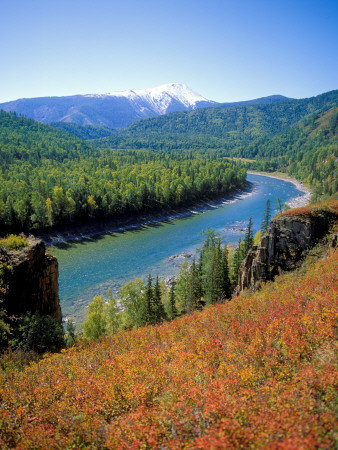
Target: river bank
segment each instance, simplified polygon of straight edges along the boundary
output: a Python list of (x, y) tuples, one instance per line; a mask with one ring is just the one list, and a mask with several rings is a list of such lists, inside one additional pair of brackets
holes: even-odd
[(54, 245), (50, 250), (59, 262), (59, 292), (63, 313), (74, 318), (79, 324), (84, 319), (87, 305), (98, 295), (105, 295), (110, 288), (114, 296), (118, 296), (119, 289), (126, 283), (137, 278), (146, 281), (149, 274), (165, 279), (178, 274), (180, 265), (186, 255), (194, 255), (205, 239), (203, 232), (209, 228), (215, 230), (225, 243), (236, 245), (239, 239), (243, 238), (248, 221), (251, 216), (254, 231), (259, 231), (266, 201), (269, 197), (273, 208), (278, 195), (285, 203), (302, 193), (291, 183), (285, 180), (249, 173), (247, 179), (253, 187), (250, 191), (240, 192), (225, 199), (204, 204), (204, 210), (195, 207), (175, 218), (168, 215), (169, 220), (153, 221), (150, 225), (131, 228), (115, 232), (110, 231), (75, 240)]
[(309, 187), (304, 185), (304, 184), (292, 177), (284, 173), (280, 172), (273, 172), (273, 173), (257, 171), (247, 171), (248, 174), (254, 174), (261, 175), (272, 178), (281, 179), (291, 182), (297, 189), (303, 193), (303, 194), (296, 197), (290, 200), (285, 203), (289, 208), (296, 208), (304, 206), (310, 203), (311, 195), (312, 197), (312, 192)]
[(137, 229), (147, 226), (156, 226), (157, 223), (166, 222), (179, 218), (187, 217), (213, 208), (217, 208), (223, 205), (233, 203), (254, 194), (255, 190), (254, 184), (247, 181), (246, 186), (242, 189), (237, 189), (224, 196), (212, 200), (210, 199), (198, 202), (194, 204), (189, 208), (185, 207), (174, 209), (161, 210), (159, 213), (151, 213), (146, 215), (130, 217), (125, 219), (109, 220), (70, 226), (62, 230), (35, 235), (44, 241), (46, 245), (55, 245), (62, 244), (67, 242), (90, 238), (100, 235)]

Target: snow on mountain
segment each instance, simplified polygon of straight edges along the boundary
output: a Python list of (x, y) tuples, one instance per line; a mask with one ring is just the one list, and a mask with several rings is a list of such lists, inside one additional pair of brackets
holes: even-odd
[(238, 105), (263, 103), (282, 100), (282, 96), (275, 96), (243, 102), (222, 104), (208, 100), (193, 91), (184, 84), (174, 83), (169, 83), (151, 89), (133, 90), (103, 94), (80, 95), (57, 97), (26, 98), (0, 104), (0, 108), (8, 112), (12, 111), (44, 123), (58, 122), (75, 123), (81, 125), (100, 125), (116, 129), (121, 129), (140, 119), (175, 112), (215, 106), (228, 107)]
[(170, 105), (174, 102), (180, 103), (185, 109), (196, 109), (199, 102), (207, 102), (210, 106), (217, 103), (207, 99), (196, 93), (184, 84), (176, 83), (169, 83), (154, 88), (138, 90), (132, 90), (102, 94), (90, 94), (85, 97), (94, 97), (99, 98), (110, 97), (125, 98), (137, 105), (138, 104), (147, 103), (149, 108), (155, 113), (161, 115), (167, 113)]

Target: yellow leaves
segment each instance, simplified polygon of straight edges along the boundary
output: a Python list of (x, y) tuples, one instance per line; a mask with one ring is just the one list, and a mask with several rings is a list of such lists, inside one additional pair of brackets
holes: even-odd
[[(333, 445), (332, 430), (336, 424), (333, 412), (334, 394), (333, 389), (337, 378), (334, 338), (337, 304), (335, 279), (338, 255), (334, 256), (310, 269), (307, 274), (298, 277), (284, 276), (275, 284), (268, 284), (257, 294), (235, 299), (224, 305), (215, 305), (160, 326), (140, 328), (119, 333), (48, 357), (20, 373), (11, 371), (1, 376), (0, 392), (3, 411), (0, 416), (0, 430), (7, 429), (4, 448), (25, 442), (26, 448), (47, 447), (77, 448), (95, 446), (103, 448), (210, 448), (253, 448), (269, 446), (274, 438), (277, 445), (300, 449), (305, 441), (309, 448), (319, 448), (324, 441), (327, 448)], [(100, 309), (101, 302), (97, 301), (97, 308), (90, 309), (90, 314)]]

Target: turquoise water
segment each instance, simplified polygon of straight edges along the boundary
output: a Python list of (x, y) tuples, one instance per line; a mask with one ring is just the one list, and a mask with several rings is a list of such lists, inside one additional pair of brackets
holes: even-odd
[(52, 246), (52, 252), (59, 260), (59, 283), (61, 304), (64, 316), (71, 315), (79, 322), (84, 318), (86, 307), (92, 300), (95, 295), (106, 294), (109, 287), (116, 295), (121, 285), (137, 277), (145, 279), (149, 272), (164, 278), (177, 273), (183, 257), (178, 257), (168, 260), (171, 256), (186, 252), (194, 253), (196, 248), (203, 242), (202, 229), (213, 228), (222, 235), (227, 243), (234, 243), (244, 236), (244, 230), (251, 215), (255, 232), (260, 228), (266, 201), (269, 197), (273, 208), (277, 197), (287, 202), (301, 193), (291, 182), (259, 175), (248, 174), (248, 179), (252, 184), (252, 191), (218, 206), (212, 205), (202, 212), (194, 212), (188, 216), (146, 226), (136, 229), (116, 232), (75, 241), (63, 246)]

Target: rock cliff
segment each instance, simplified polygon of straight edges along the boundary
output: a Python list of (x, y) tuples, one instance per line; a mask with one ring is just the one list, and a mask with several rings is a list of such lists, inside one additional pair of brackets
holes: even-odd
[(338, 201), (332, 201), (322, 204), (313, 205), (288, 211), (284, 213), (272, 220), (266, 234), (261, 240), (259, 244), (252, 247), (242, 265), (239, 276), (239, 284), (236, 292), (238, 293), (246, 289), (252, 292), (258, 289), (262, 282), (273, 280), (275, 276), (282, 272), (296, 269), (300, 266), (307, 252), (316, 245), (319, 240), (327, 234), (329, 229), (338, 220)]
[(58, 291), (58, 263), (56, 258), (46, 253), (45, 244), (40, 240), (30, 237), (27, 246), (18, 250), (10, 250), (2, 249), (0, 256), (0, 263), (7, 268), (3, 276), (2, 283), (4, 287), (1, 292), (1, 307), (7, 311), (8, 316), (19, 316), (23, 313), (28, 312), (38, 312), (43, 315), (49, 315), (61, 322), (62, 317)]

